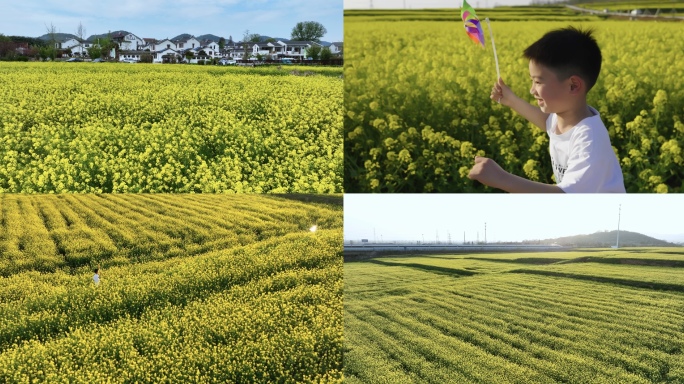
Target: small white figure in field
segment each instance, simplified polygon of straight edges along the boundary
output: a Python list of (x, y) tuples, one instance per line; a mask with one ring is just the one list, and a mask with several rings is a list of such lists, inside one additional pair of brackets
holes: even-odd
[(98, 286), (100, 282), (99, 269), (100, 268), (96, 268), (94, 271), (93, 280), (96, 286)]
[(313, 225), (309, 230), (312, 232), (316, 232), (317, 228), (317, 225)]

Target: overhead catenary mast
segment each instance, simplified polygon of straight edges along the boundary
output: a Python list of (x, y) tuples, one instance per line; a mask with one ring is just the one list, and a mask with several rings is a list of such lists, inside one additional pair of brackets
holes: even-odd
[(619, 248), (619, 240), (620, 226), (621, 208), (621, 203), (619, 206), (618, 222), (617, 233), (616, 248)]

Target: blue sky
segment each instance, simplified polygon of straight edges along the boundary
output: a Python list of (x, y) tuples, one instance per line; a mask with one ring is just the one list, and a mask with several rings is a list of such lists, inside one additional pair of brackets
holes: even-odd
[(484, 227), (487, 223), (487, 241), (519, 241), (529, 239), (545, 239), (617, 229), (618, 209), (621, 204), (621, 229), (640, 233), (664, 240), (684, 242), (684, 230), (679, 223), (684, 214), (684, 194), (659, 195), (653, 194), (610, 195), (604, 194), (570, 195), (494, 194), (344, 194), (344, 240), (374, 239), (374, 230), (376, 241), (399, 240), (418, 240), (435, 241), (438, 235), (440, 241), (447, 241), (450, 234), (453, 242), (462, 242), (465, 231), (467, 241), (484, 240)]
[(58, 32), (75, 34), (80, 21), (85, 28), (88, 36), (118, 30), (125, 30), (144, 38), (171, 38), (182, 33), (189, 33), (194, 35), (213, 34), (227, 38), (232, 35), (235, 41), (241, 40), (245, 31), (273, 37), (290, 38), (292, 28), (300, 21), (317, 21), (324, 25), (329, 32), (321, 39), (328, 42), (343, 41), (343, 26), (342, 4), (340, 0), (329, 1), (309, 0), (254, 0), (248, 1), (228, 0), (25, 0), (2, 1), (0, 20), (0, 34), (37, 37), (46, 33), (46, 25), (54, 25)]
[[(435, 8), (460, 8), (463, 0), (372, 0), (373, 5), (373, 9), (386, 9), (403, 8), (412, 9)], [(476, 8), (489, 8), (497, 6), (526, 5), (530, 4), (532, 0), (467, 0), (470, 5)], [(370, 5), (371, 0), (344, 0), (344, 9), (368, 9)]]

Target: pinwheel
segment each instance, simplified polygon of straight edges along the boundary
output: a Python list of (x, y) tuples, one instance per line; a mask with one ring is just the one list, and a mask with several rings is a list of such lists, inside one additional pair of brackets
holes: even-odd
[(484, 48), (484, 36), (480, 21), (478, 19), (474, 9), (468, 4), (466, 0), (463, 0), (463, 5), (461, 9), (461, 16), (464, 23), (466, 32), (473, 42), (478, 43)]
[[(466, 32), (472, 41), (479, 44), (484, 48), (484, 33), (479, 19), (478, 19), (474, 9), (468, 4), (466, 0), (463, 0), (463, 4), (461, 10), (461, 15), (465, 28)], [(490, 23), (488, 18), (486, 18), (492, 42), (497, 72), (497, 79), (500, 78), (500, 73), (497, 54), (492, 31)]]

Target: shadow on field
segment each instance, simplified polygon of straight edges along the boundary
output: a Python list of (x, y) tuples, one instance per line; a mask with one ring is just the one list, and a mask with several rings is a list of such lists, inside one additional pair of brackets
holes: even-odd
[(422, 270), (428, 272), (443, 274), (454, 276), (471, 276), (479, 273), (475, 272), (461, 269), (456, 269), (436, 266), (420, 264), (416, 263), (399, 263), (387, 261), (377, 260), (371, 260), (367, 263), (371, 263), (388, 266), (395, 266), (404, 267)]
[[(620, 249), (620, 252), (627, 253), (634, 253), (638, 254), (643, 253), (654, 253), (653, 249), (649, 248), (636, 248), (632, 249)], [(655, 253), (662, 254), (683, 255), (684, 255), (684, 251), (680, 251), (660, 250), (660, 249)], [(583, 252), (586, 250), (582, 250)]]
[(614, 278), (597, 276), (575, 274), (551, 271), (535, 270), (519, 269), (510, 271), (509, 273), (530, 274), (546, 276), (569, 278), (579, 280), (589, 281), (622, 285), (631, 287), (644, 288), (669, 291), (684, 292), (684, 285), (654, 282), (650, 282), (635, 280)]
[(569, 259), (553, 258), (526, 258), (510, 259), (488, 258), (468, 257), (463, 259), (483, 261), (505, 263), (525, 264), (540, 265), (545, 265), (552, 264), (568, 260)]
[(328, 204), (332, 205), (336, 205), (343, 206), (343, 195), (312, 194), (288, 193), (286, 194), (273, 194), (267, 196), (279, 198), (298, 201), (308, 203)]
[(564, 264), (569, 263), (587, 263), (591, 262), (595, 263), (614, 264), (636, 265), (643, 266), (671, 267), (678, 268), (684, 268), (684, 260), (651, 259), (631, 258), (614, 258), (594, 257), (589, 256), (573, 259), (567, 259), (560, 262)]

